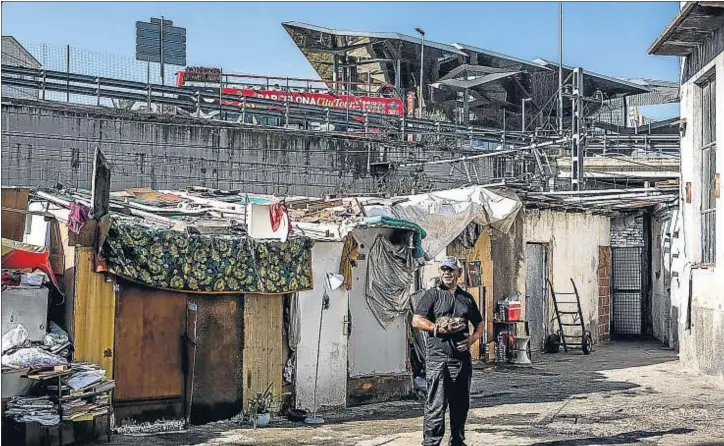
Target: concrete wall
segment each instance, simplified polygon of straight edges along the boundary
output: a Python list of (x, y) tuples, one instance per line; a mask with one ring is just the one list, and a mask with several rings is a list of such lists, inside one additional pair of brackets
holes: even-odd
[[(572, 292), (571, 277), (575, 282), (581, 298), (582, 310), (587, 329), (591, 331), (595, 342), (598, 338), (599, 267), (599, 247), (610, 245), (610, 223), (607, 217), (577, 213), (570, 213), (527, 209), (520, 213), (509, 233), (505, 235), (496, 233), (491, 246), (494, 272), (493, 281), (494, 300), (499, 300), (512, 292), (518, 291), (523, 299), (525, 295), (526, 269), (524, 252), (526, 243), (543, 243), (548, 245), (548, 259), (549, 277), (556, 292)], [(549, 315), (554, 315), (552, 300), (549, 300)], [(549, 332), (554, 328), (549, 325)], [(525, 302), (521, 305), (525, 310)]]
[(654, 337), (671, 348), (678, 349), (678, 325), (679, 303), (672, 300), (671, 290), (673, 257), (672, 256), (672, 246), (678, 220), (678, 208), (665, 207), (657, 211), (651, 220), (652, 248), (652, 266), (651, 270), (652, 298), (652, 325)]
[[(672, 281), (672, 302), (680, 302), (679, 321), (679, 342), (680, 358), (683, 364), (693, 369), (707, 374), (724, 376), (724, 293), (721, 288), (724, 283), (724, 207), (721, 196), (716, 199), (716, 252), (715, 265), (702, 269), (700, 265), (701, 259), (701, 219), (699, 214), (701, 201), (701, 102), (697, 82), (714, 69), (717, 78), (716, 105), (717, 121), (716, 138), (719, 143), (716, 172), (724, 173), (724, 158), (721, 147), (724, 140), (724, 126), (721, 118), (724, 114), (724, 55), (721, 41), (716, 41), (719, 46), (718, 55), (709, 62), (700, 66), (687, 59), (682, 65), (682, 80), (687, 81), (681, 85), (681, 117), (687, 120), (686, 130), (681, 141), (681, 173), (682, 197), (686, 196), (686, 184), (691, 183), (691, 202), (687, 203), (685, 197), (680, 203), (681, 212), (678, 217), (681, 230), (674, 238), (672, 250), (674, 257), (672, 269), (676, 276)], [(722, 36), (721, 28), (717, 35)], [(694, 64), (698, 70), (691, 69)]]
[(611, 247), (644, 247), (644, 222), (643, 215), (639, 214), (627, 214), (611, 219)]
[[(381, 190), (406, 194), (432, 184), (439, 189), (455, 187), (468, 180), (458, 175), (450, 176), (450, 165), (426, 166), (423, 175), (416, 175), (412, 167), (389, 173), (377, 163), (419, 161), (457, 157), (472, 152), (460, 151), (454, 152), (387, 140), (372, 140), (330, 135), (318, 132), (304, 132), (172, 116), (149, 115), (106, 108), (31, 101), (15, 100), (2, 103), (2, 184), (54, 187), (58, 182), (69, 188), (90, 188), (93, 154), (96, 147), (101, 148), (112, 167), (112, 190), (136, 187), (149, 187), (157, 189), (178, 189), (193, 185), (260, 193), (275, 193), (314, 196), (338, 192), (373, 192)], [(491, 157), (473, 162), (469, 168), (482, 180), (493, 175), (495, 163)]]

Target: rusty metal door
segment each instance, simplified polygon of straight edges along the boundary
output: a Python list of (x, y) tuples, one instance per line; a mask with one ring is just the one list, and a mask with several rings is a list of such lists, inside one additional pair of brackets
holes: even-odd
[(538, 351), (542, 349), (548, 332), (548, 297), (546, 284), (548, 267), (547, 262), (548, 255), (547, 250), (547, 245), (538, 243), (527, 243), (525, 248), (526, 276), (525, 315), (528, 324), (531, 338), (530, 343), (531, 350)]
[(117, 422), (130, 417), (140, 419), (182, 416), (184, 400), (184, 375), (182, 369), (182, 338), (186, 328), (187, 294), (158, 290), (120, 281), (115, 329), (115, 371), (116, 389), (113, 393)]

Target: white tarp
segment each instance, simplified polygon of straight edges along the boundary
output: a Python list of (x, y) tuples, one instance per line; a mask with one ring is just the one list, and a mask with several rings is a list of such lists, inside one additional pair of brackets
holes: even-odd
[(407, 220), (424, 228), (428, 236), (422, 240), (423, 249), (430, 258), (440, 253), (473, 222), (494, 227), (504, 233), (508, 232), (522, 206), (520, 199), (507, 197), (480, 186), (472, 186), (466, 188), (443, 191), (397, 198), (407, 198), (407, 201), (392, 205), (382, 204), (371, 204), (373, 200), (379, 202), (379, 199), (361, 199), (367, 216), (385, 216)]

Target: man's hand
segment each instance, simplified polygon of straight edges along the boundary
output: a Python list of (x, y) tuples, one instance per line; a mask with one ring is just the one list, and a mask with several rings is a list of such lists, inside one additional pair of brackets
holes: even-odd
[(456, 333), (464, 331), (466, 329), (465, 325), (449, 328), (444, 326), (438, 325), (437, 328), (437, 333), (443, 335), (447, 335)]
[(463, 353), (469, 351), (469, 350), (471, 346), (471, 338), (470, 338), (466, 336), (466, 338), (460, 342), (456, 343), (456, 347), (457, 351)]

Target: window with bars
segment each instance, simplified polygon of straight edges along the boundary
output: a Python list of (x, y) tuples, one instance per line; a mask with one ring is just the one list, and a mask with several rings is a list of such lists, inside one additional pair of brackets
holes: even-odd
[(701, 115), (701, 153), (702, 157), (701, 174), (702, 183), (701, 196), (701, 259), (704, 264), (715, 264), (716, 248), (716, 151), (716, 80), (713, 75), (699, 84), (700, 89), (702, 110)]

